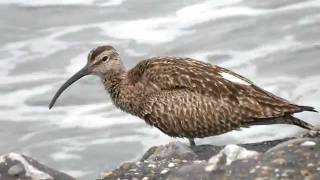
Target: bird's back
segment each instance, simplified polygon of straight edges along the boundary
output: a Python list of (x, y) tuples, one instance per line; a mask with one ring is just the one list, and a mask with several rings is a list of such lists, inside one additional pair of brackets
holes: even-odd
[(127, 78), (132, 88), (131, 90), (134, 97), (140, 97), (136, 103), (134, 112), (130, 113), (137, 115), (143, 119), (149, 124), (157, 127), (164, 132), (172, 136), (193, 137), (203, 137), (223, 133), (239, 127), (244, 123), (261, 119), (280, 117), (298, 112), (305, 110), (304, 109), (257, 87), (249, 80), (239, 75), (221, 67), (198, 61), (188, 58), (162, 57), (157, 57), (142, 61), (127, 73)]

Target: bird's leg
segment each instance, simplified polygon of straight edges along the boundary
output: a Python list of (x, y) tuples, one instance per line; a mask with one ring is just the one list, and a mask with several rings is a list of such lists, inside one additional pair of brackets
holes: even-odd
[(196, 146), (194, 139), (195, 138), (188, 138), (190, 145), (191, 148)]

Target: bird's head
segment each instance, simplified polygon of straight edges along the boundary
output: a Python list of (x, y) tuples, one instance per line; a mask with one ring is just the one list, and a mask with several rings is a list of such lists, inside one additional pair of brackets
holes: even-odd
[(50, 110), (54, 105), (55, 103), (58, 98), (62, 93), (62, 92), (75, 82), (81, 78), (87, 75), (96, 75), (102, 77), (103, 77), (107, 74), (114, 73), (120, 73), (124, 71), (124, 68), (119, 56), (119, 55), (113, 47), (108, 45), (104, 45), (106, 46), (99, 46), (91, 50), (89, 54), (88, 55), (87, 64), (80, 70), (65, 82), (56, 93), (50, 103), (49, 108)]
[(89, 70), (89, 74), (92, 74), (100, 76), (104, 76), (105, 74), (112, 73), (116, 73), (123, 70), (123, 65), (120, 59), (119, 55), (113, 47), (111, 46), (105, 45), (107, 46), (99, 46), (96, 48), (92, 49), (88, 55), (88, 61), (86, 66), (87, 66)]

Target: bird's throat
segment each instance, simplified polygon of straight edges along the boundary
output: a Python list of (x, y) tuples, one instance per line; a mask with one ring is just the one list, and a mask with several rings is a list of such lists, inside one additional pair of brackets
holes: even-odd
[(116, 97), (120, 90), (120, 87), (119, 87), (121, 83), (124, 78), (125, 74), (125, 71), (120, 71), (118, 72), (112, 72), (105, 74), (101, 77), (102, 81), (103, 84), (105, 88), (110, 95), (113, 99)]

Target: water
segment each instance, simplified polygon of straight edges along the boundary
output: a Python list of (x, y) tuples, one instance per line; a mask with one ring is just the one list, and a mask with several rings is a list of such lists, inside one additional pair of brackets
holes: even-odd
[[(86, 63), (86, 56), (90, 49), (100, 44), (109, 44), (116, 47), (128, 67), (132, 67), (141, 59), (152, 56), (165, 55), (186, 56), (221, 65), (242, 74), (262, 87), (296, 103), (313, 106), (320, 109), (320, 72), (320, 0), (303, 1), (297, 0), (276, 0), (272, 1), (248, 0), (201, 1), (191, 0), (178, 1), (144, 0), (139, 1), (117, 0), (104, 1), (100, 0), (71, 0), (67, 1), (45, 0), (0, 0), (0, 60), (0, 154), (13, 151), (29, 155), (52, 167), (71, 174), (81, 179), (92, 179), (98, 177), (100, 172), (117, 167), (122, 162), (138, 159), (149, 146), (163, 144), (175, 140), (146, 125), (139, 119), (114, 108), (97, 77), (86, 77), (75, 84), (62, 95), (53, 109), (49, 111), (47, 106), (54, 93), (63, 82)], [(197, 141), (199, 143), (225, 144), (229, 143), (252, 142), (274, 139), (296, 135), (302, 129), (285, 125), (255, 127)], [(303, 113), (298, 116), (315, 125), (319, 125), (319, 115), (312, 113)]]

